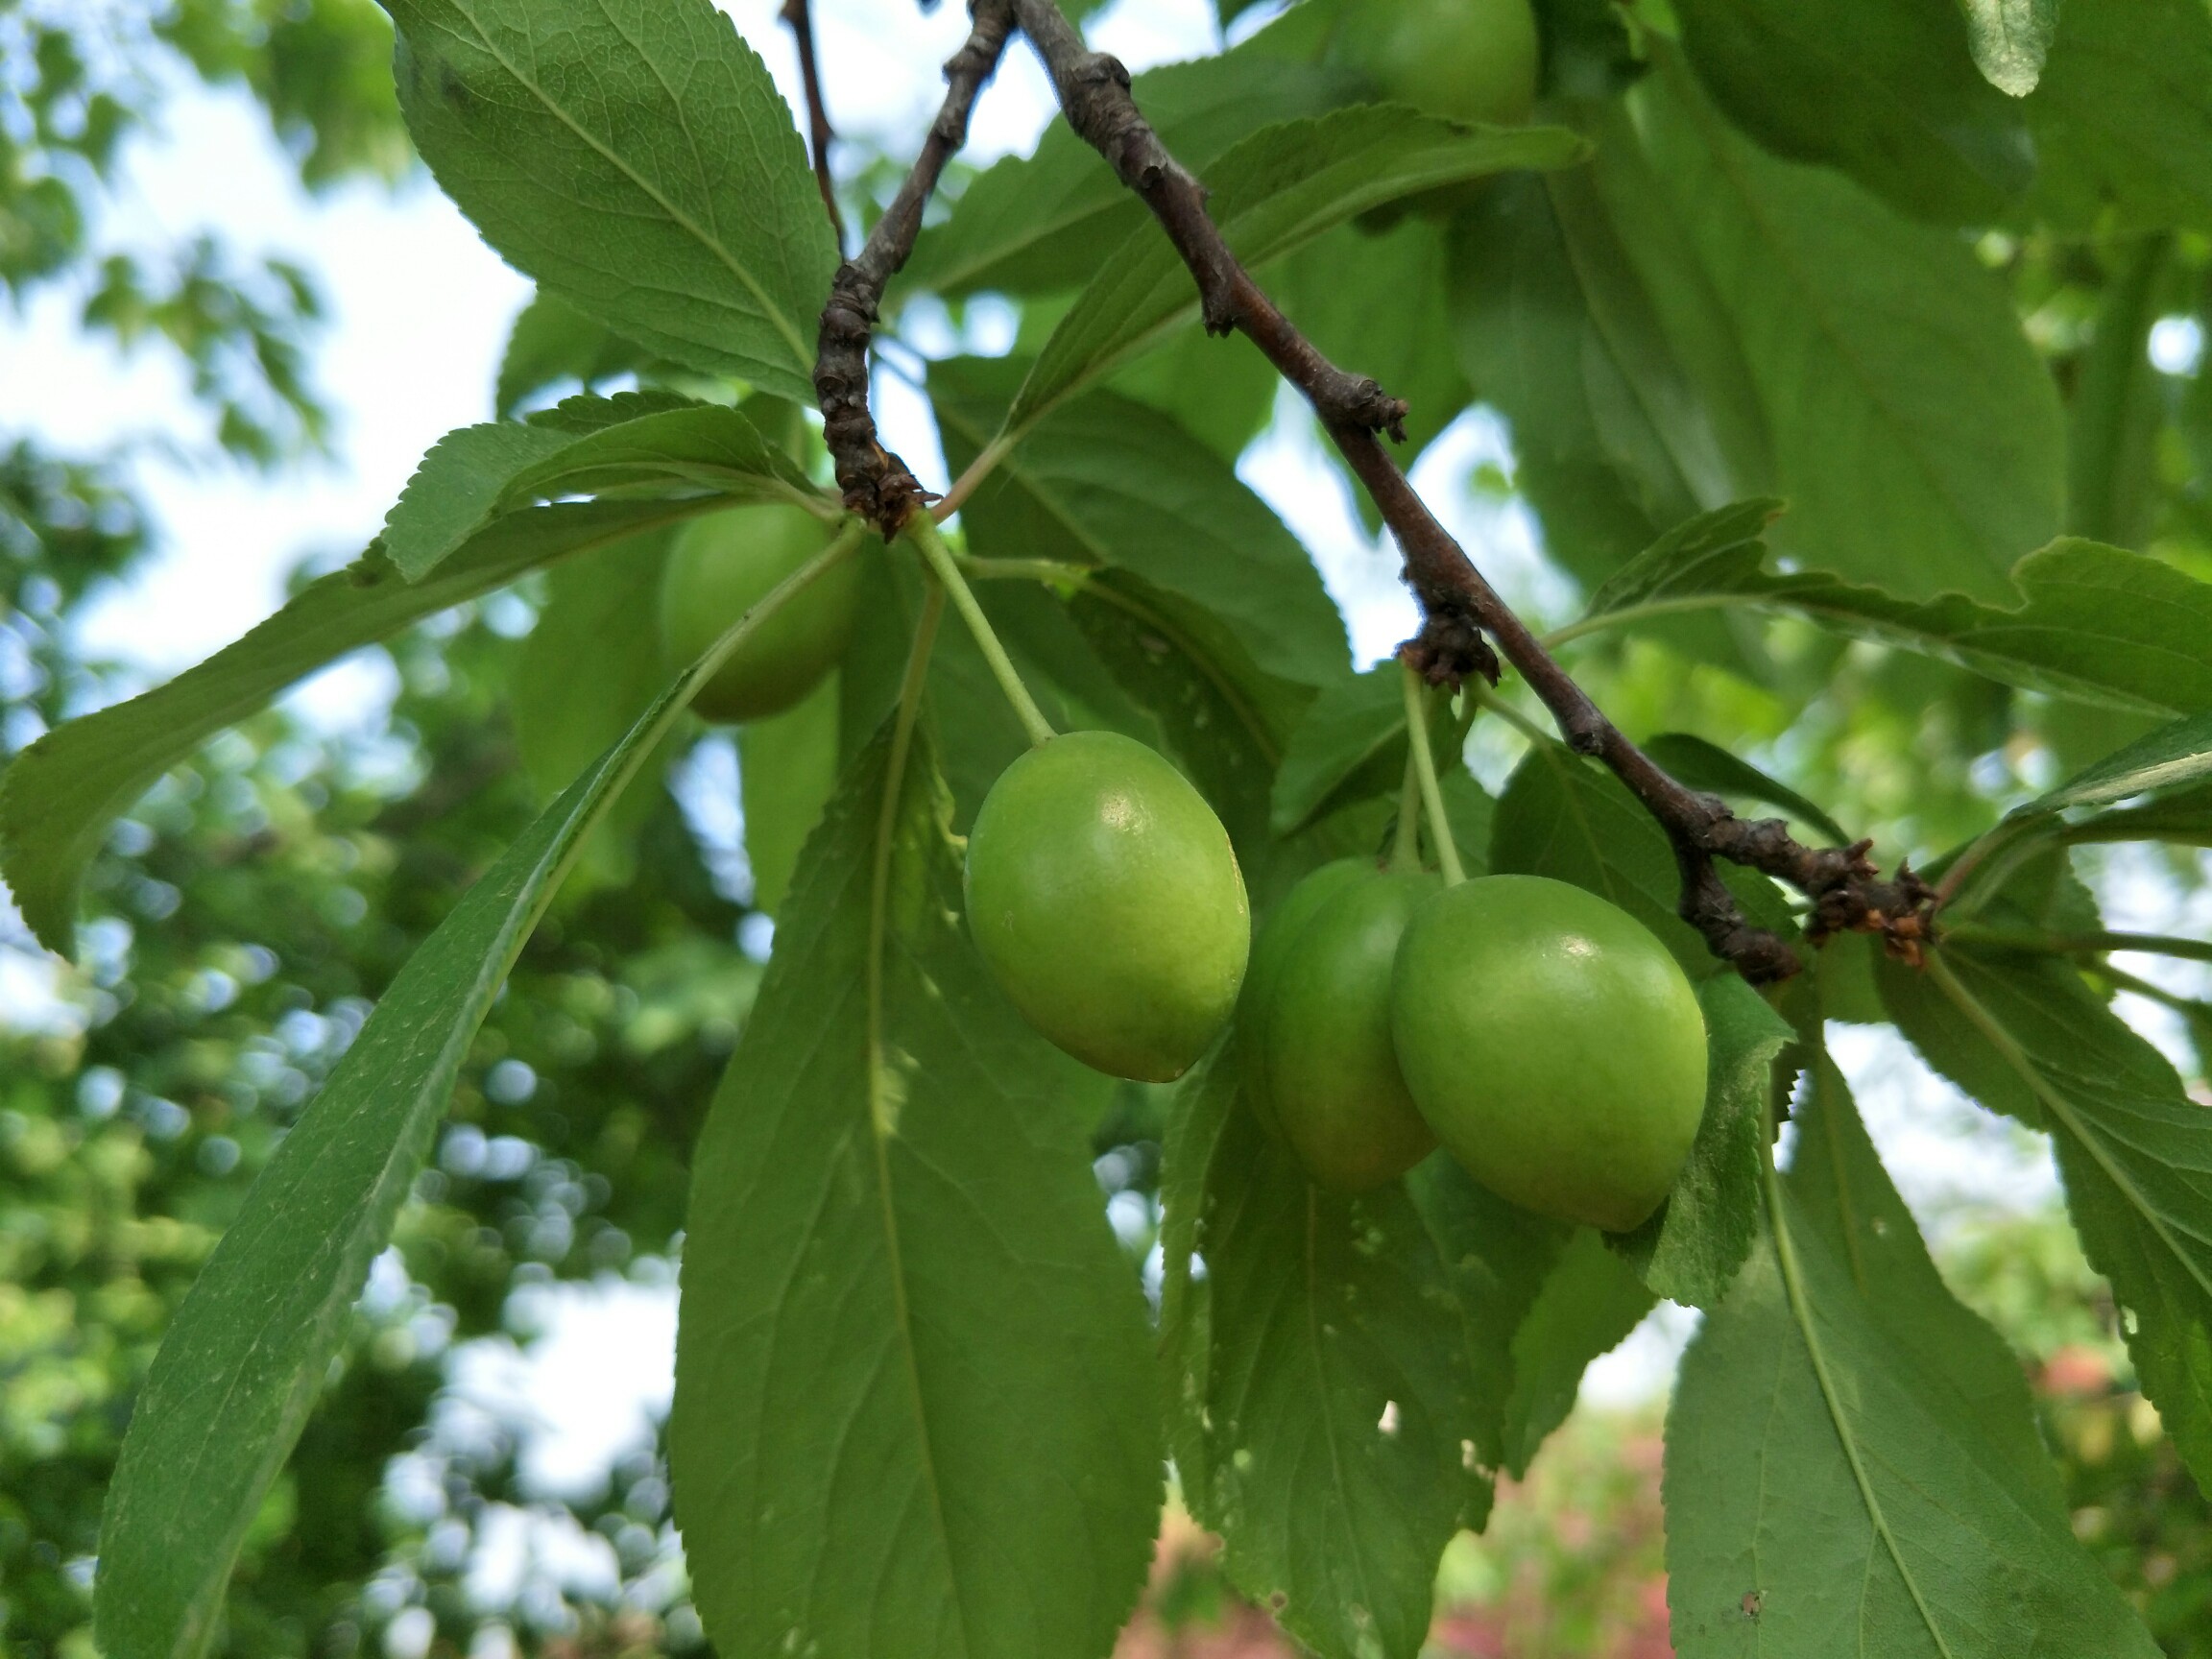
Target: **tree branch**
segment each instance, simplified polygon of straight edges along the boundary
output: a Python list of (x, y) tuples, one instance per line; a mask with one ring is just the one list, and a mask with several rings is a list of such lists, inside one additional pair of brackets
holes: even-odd
[(872, 521), (888, 538), (896, 535), (911, 513), (932, 498), (902, 461), (881, 445), (869, 407), (868, 350), (884, 287), (911, 254), (924, 210), (947, 162), (965, 141), (973, 103), (1000, 60), (1013, 26), (1012, 0), (971, 0), (972, 34), (945, 66), (948, 92), (910, 173), (857, 255), (840, 266), (822, 315), (814, 381), (825, 422), (825, 435), (846, 506)]
[(1892, 881), (1881, 881), (1864, 841), (1847, 849), (1809, 849), (1793, 841), (1782, 820), (1740, 821), (1719, 798), (1687, 789), (1620, 733), (1511, 611), (1419, 497), (1377, 437), (1384, 431), (1401, 443), (1407, 406), (1371, 380), (1340, 371), (1309, 343), (1243, 269), (1206, 212), (1204, 187), (1166, 150), (1133, 102), (1126, 68), (1110, 56), (1091, 51), (1052, 0), (1008, 0), (1017, 22), (1044, 60), (1070, 124), (1150, 207), (1193, 276), (1209, 332), (1243, 331), (1308, 399), (1331, 438), (1371, 495), (1401, 548), (1407, 578), (1424, 607), (1425, 627), (1401, 652), (1431, 684), (1455, 684), (1477, 673), (1495, 685), (1501, 652), (1548, 706), (1569, 746), (1602, 761), (1627, 785), (1669, 835), (1682, 879), (1680, 914), (1753, 983), (1788, 978), (1801, 964), (1788, 941), (1748, 922), (1714, 864), (1722, 857), (1789, 882), (1813, 902), (1806, 931), (1813, 942), (1844, 930), (1879, 931), (1893, 953), (1915, 959), (1927, 933), (1933, 891), (1903, 865)]
[(828, 116), (821, 82), (809, 0), (784, 0), (781, 12), (781, 21), (791, 30), (797, 47), (809, 119), (812, 160), (818, 186), (841, 253), (846, 231), (835, 198), (829, 153), (835, 136)]

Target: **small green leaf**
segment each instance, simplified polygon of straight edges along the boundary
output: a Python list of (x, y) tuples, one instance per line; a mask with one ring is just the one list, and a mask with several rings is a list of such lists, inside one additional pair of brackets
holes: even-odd
[(1787, 1652), (1911, 1659), (2015, 1659), (2025, 1637), (2039, 1648), (2092, 1659), (2152, 1659), (2157, 1650), (2113, 1585), (2076, 1541), (2016, 1364), (1992, 1332), (1946, 1292), (1829, 1067), (1828, 1081), (1802, 1121), (1796, 1168), (1773, 1192), (1764, 1235), (1722, 1304), (1709, 1313), (1683, 1364), (1670, 1416), (1664, 1486), (1671, 1637), (1684, 1659)]
[(650, 351), (707, 373), (740, 375), (765, 390), (809, 401), (819, 317), (838, 257), (803, 143), (765, 66), (728, 18), (704, 0), (388, 0), (400, 36), (395, 73), (410, 132), (440, 183), (500, 253), (586, 316)]
[(2212, 102), (2204, 93), (2212, 82), (2212, 15), (2199, 0), (2062, 0), (2056, 36), (2039, 86), (2027, 106), (2040, 159), (2034, 204), (2070, 230), (2087, 231), (2109, 211), (2125, 230), (2175, 227), (2212, 231)]
[(409, 1191), (480, 1023), (582, 844), (676, 720), (717, 656), (687, 671), (516, 841), (406, 963), (316, 1098), (284, 1139), (169, 1326), (132, 1416), (104, 1515), (95, 1595), (100, 1647), (120, 1659), (194, 1659), (214, 1635), (234, 1557), (261, 1501), (291, 1451), (344, 1335), (350, 1308)]
[[(1587, 153), (1583, 140), (1560, 128), (1467, 129), (1396, 106), (1358, 106), (1316, 119), (1287, 122), (1261, 131), (1227, 153), (1208, 173), (1212, 213), (1231, 248), (1248, 267), (1288, 252), (1360, 213), (1425, 190), (1512, 168), (1568, 166)], [(1164, 233), (1150, 224), (1140, 227), (1106, 261), (1046, 346), (1007, 418), (1008, 432), (1019, 433), (1103, 373), (1133, 355), (1198, 308), (1191, 277)]]
[(1751, 1249), (1759, 1222), (1762, 1179), (1768, 1149), (1775, 1059), (1795, 1033), (1757, 992), (1736, 974), (1719, 974), (1702, 984), (1699, 995), (1708, 1032), (1708, 1091), (1695, 1142), (1664, 1209), (1637, 1231), (1614, 1242), (1654, 1292), (1677, 1303), (1710, 1309), (1717, 1305)]
[[(1455, 1530), (1485, 1518), (1491, 1490), (1476, 1460), (1483, 1433), (1466, 1370), (1459, 1310), (1428, 1231), (1398, 1185), (1354, 1202), (1328, 1197), (1308, 1185), (1289, 1152), (1216, 1085), (1179, 1095), (1183, 1108), (1207, 1114), (1205, 1132), (1171, 1136), (1204, 1169), (1173, 1168), (1164, 1177), (1173, 1195), (1203, 1194), (1194, 1241), (1205, 1265), (1204, 1363), (1190, 1364), (1190, 1320), (1180, 1320), (1185, 1436), (1202, 1441), (1195, 1468), (1184, 1467), (1185, 1496), (1198, 1519), (1224, 1535), (1226, 1574), (1245, 1596), (1270, 1608), (1300, 1640), (1330, 1659), (1414, 1659), (1429, 1627), (1435, 1564)], [(1190, 1236), (1173, 1221), (1176, 1248)]]
[[(1953, 0), (1676, 0), (1685, 53), (1715, 100), (1737, 124), (1780, 156), (1836, 166), (1910, 214), (1954, 224), (1984, 224), (2028, 187), (2034, 175), (2034, 155), (2024, 111), (1981, 73), (1970, 48), (1969, 29)], [(1993, 13), (2008, 0), (1968, 0), (1968, 4)]]
[(1936, 953), (1925, 976), (1885, 963), (1877, 972), (1891, 1015), (1931, 1065), (1984, 1104), (2051, 1133), (2075, 1225), (2091, 1264), (2110, 1279), (2140, 1382), (2200, 1485), (2212, 1492), (2212, 1244), (2200, 1222), (2212, 1203), (2212, 1114), (2188, 1096), (2168, 1061), (2102, 1003), (2071, 967), (2052, 959), (1949, 945)]
[(251, 715), (290, 685), (357, 648), (393, 635), (424, 616), (504, 586), (529, 569), (691, 515), (696, 505), (663, 502), (562, 504), (510, 516), (475, 537), (428, 579), (413, 585), (375, 548), (345, 569), (318, 580), (234, 643), (158, 688), (58, 728), (18, 756), (0, 778), (0, 869), (36, 937), (59, 953), (69, 950), (78, 885), (110, 823), (158, 779), (215, 733)]
[(709, 505), (787, 501), (830, 517), (834, 506), (789, 456), (736, 409), (651, 393), (572, 397), (524, 423), (492, 422), (450, 432), (428, 452), (385, 521), (382, 549), (410, 581), (420, 580), (497, 517), (542, 501), (585, 493), (640, 498), (712, 493), (728, 498)]
[(1965, 20), (1974, 60), (1988, 83), (2016, 99), (2026, 97), (2037, 84), (2056, 32), (2061, 0), (1958, 0)]
[(1503, 1469), (1517, 1479), (1525, 1476), (1544, 1439), (1564, 1421), (1576, 1401), (1581, 1378), (1591, 1362), (1623, 1341), (1654, 1306), (1654, 1295), (1594, 1230), (1579, 1227), (1566, 1246), (1512, 1339), (1514, 1386), (1503, 1414)]
[(2161, 502), (2157, 459), (2167, 420), (2168, 381), (2152, 360), (2149, 339), (2165, 307), (2176, 244), (2170, 234), (2141, 237), (2120, 253), (2090, 327), (2069, 398), (2067, 531), (2095, 541), (2141, 549), (2147, 547)]
[(721, 1651), (999, 1659), (1105, 1652), (1142, 1588), (1163, 1493), (1159, 1422), (1142, 1293), (1107, 1227), (1090, 1162), (1089, 1128), (1101, 1103), (1099, 1082), (1028, 1030), (990, 976), (961, 924), (961, 864), (933, 761), (919, 737), (899, 774), (881, 737), (850, 766), (785, 902), (767, 975), (700, 1139), (685, 1253), (670, 1455), (686, 1556), (707, 1632)]
[(2008, 684), (2152, 714), (2174, 715), (2212, 709), (2212, 587), (2157, 559), (2070, 538), (2025, 556), (2012, 569), (2013, 600), (1990, 605), (1954, 593), (1924, 604), (1813, 573), (1773, 574), (1764, 569), (1764, 549), (1756, 541), (1653, 547), (1595, 595), (1584, 617), (1555, 639), (1691, 609), (1739, 605), (1800, 615), (1840, 633), (1938, 657)]
[(1729, 752), (1691, 733), (1658, 733), (1641, 744), (1645, 751), (1676, 780), (1695, 789), (1741, 798), (1781, 809), (1825, 835), (1836, 846), (1847, 845), (1852, 838), (1816, 804)]
[(541, 798), (553, 799), (633, 724), (666, 684), (672, 666), (665, 663), (660, 635), (660, 592), (667, 544), (666, 535), (652, 534), (625, 540), (563, 564), (548, 574), (545, 603), (522, 648), (512, 685), (512, 718), (523, 765)]

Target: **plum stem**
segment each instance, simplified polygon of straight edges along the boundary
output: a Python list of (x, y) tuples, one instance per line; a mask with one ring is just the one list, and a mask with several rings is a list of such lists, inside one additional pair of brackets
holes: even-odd
[(1408, 662), (1402, 662), (1404, 693), (1408, 730), (1409, 751), (1429, 820), (1437, 857), (1447, 887), (1461, 884), (1466, 878), (1448, 819), (1429, 741), (1427, 687), (1419, 672)]
[(1057, 735), (1024, 685), (928, 514), (918, 514), (909, 518), (903, 531), (912, 539), (963, 618), (998, 685), (1034, 745), (1042, 746)]
[(1419, 784), (1418, 763), (1409, 734), (1408, 751), (1400, 796), (1400, 804), (1392, 849), (1388, 863), (1389, 871), (1418, 873), (1421, 868), (1419, 850), (1419, 821), (1422, 805)]

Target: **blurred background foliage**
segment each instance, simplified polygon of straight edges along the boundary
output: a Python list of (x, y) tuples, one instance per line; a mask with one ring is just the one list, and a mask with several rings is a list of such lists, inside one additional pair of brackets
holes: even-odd
[[(380, 730), (334, 736), (279, 709), (215, 741), (118, 824), (91, 876), (81, 955), (46, 1016), (0, 1018), (0, 1651), (26, 1659), (90, 1659), (89, 1591), (101, 1500), (132, 1400), (166, 1320), (263, 1162), (403, 960), (536, 808), (517, 754), (513, 685), (544, 592), (541, 581), (436, 618), (391, 647), (401, 689)], [(299, 1452), (248, 1544), (223, 1649), (236, 1655), (650, 1653), (698, 1645), (657, 1452), (641, 1447), (593, 1494), (552, 1496), (521, 1474), (526, 1421), (455, 1404), (446, 1363), (460, 1343), (540, 1333), (555, 1281), (666, 1285), (680, 1240), (687, 1147), (757, 979), (762, 930), (733, 838), (666, 789), (645, 791), (619, 846), (562, 898), (479, 1037), (445, 1130)], [(180, 359), (207, 424), (180, 442), (270, 469), (301, 464), (327, 433), (312, 368), (320, 309), (312, 275), (200, 237), (157, 254), (108, 248), (100, 225), (119, 145), (156, 120), (168, 90), (194, 80), (249, 93), (307, 185), (402, 177), (413, 164), (390, 89), (390, 29), (371, 0), (180, 0), (167, 6), (0, 2), (0, 290), (18, 302), (48, 285), (72, 295), (83, 330)], [(1575, 667), (1631, 733), (1689, 730), (1768, 766), (1888, 851), (1942, 849), (2143, 724), (2011, 691), (1958, 669), (1775, 622), (1718, 652), (1640, 637), (1579, 649)], [(2212, 1656), (2212, 1514), (2133, 1390), (2108, 1300), (2056, 1215), (1963, 1217), (1936, 1240), (1955, 1287), (2007, 1334), (2035, 1376), (2078, 1527), (2174, 1655)], [(2198, 374), (2212, 252), (2203, 236), (1995, 228), (1975, 243), (2060, 385), (2078, 397), (2120, 374), (2140, 408), (2128, 482), (2078, 526), (2212, 577), (2212, 374)], [(1488, 1535), (1455, 1544), (1440, 1577), (1436, 1653), (1643, 1657), (1665, 1652), (1656, 1419), (1581, 1411), (1502, 1504)], [(154, 539), (119, 449), (67, 455), (0, 431), (0, 759), (132, 683), (73, 644), (72, 616), (146, 556)], [(1131, 1654), (1284, 1651), (1262, 1617), (1234, 1605), (1192, 1529), (1171, 1526)], [(1555, 558), (1526, 589), (1549, 622), (1636, 546), (1589, 536), (1546, 502), (1541, 479), (1493, 467), (1470, 482), (1501, 506), (1532, 508)], [(617, 343), (541, 311), (517, 341), (499, 408), (540, 404), (566, 385), (653, 370)], [(1151, 1248), (1158, 1104), (1131, 1087), (1098, 1133), (1101, 1181), (1133, 1259)], [(1572, 102), (1634, 75), (1602, 7), (1553, 0), (1544, 11), (1552, 93)], [(1278, 405), (1225, 372), (1187, 417), (1233, 452)], [(901, 176), (895, 159), (851, 145), (841, 161), (851, 205), (866, 215)], [(2168, 854), (2128, 872), (2179, 903), (2204, 882), (2200, 861)], [(691, 733), (675, 761), (713, 785), (728, 740)], [(1391, 357), (1341, 314), (1326, 346), (1357, 363)], [(1122, 389), (1168, 404), (1191, 386), (1141, 369)], [(1482, 723), (1472, 759), (1503, 767), (1504, 729)], [(488, 1581), (482, 1552), (497, 1537), (523, 1565)], [(1434, 397), (1480, 393), (1445, 363)], [(0, 933), (0, 953), (36, 950), (21, 932)]]

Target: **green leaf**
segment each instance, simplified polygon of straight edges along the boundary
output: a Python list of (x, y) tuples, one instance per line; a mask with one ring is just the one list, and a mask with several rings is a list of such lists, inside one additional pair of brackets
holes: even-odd
[(780, 714), (747, 721), (736, 731), (745, 847), (754, 881), (752, 906), (773, 916), (781, 910), (805, 841), (821, 819), (835, 788), (838, 754), (839, 681), (833, 672), (796, 707)]
[(2050, 1460), (2042, 1451), (2018, 1366), (1992, 1332), (1946, 1292), (1829, 1067), (1802, 1124), (1795, 1168), (1773, 1190), (1766, 1230), (1724, 1302), (1708, 1315), (1683, 1363), (1670, 1418), (1664, 1488), (1671, 1637), (1684, 1659), (1768, 1652), (1916, 1659), (2014, 1659), (2026, 1642), (2048, 1652), (2149, 1659), (2158, 1651), (2109, 1580), (2074, 1540)]
[(2027, 104), (2040, 160), (2035, 205), (2070, 230), (2086, 230), (2109, 210), (2121, 228), (2182, 228), (2212, 230), (2212, 16), (2199, 0), (2063, 0), (2056, 40), (2038, 89)]
[(556, 0), (518, 6), (504, 0), (388, 0), (400, 36), (395, 72), (410, 132), (440, 183), (500, 253), (586, 316), (650, 351), (707, 373), (739, 375), (762, 389), (809, 401), (819, 317), (838, 257), (802, 141), (762, 60), (707, 0)]
[[(1394, 659), (1362, 673), (1349, 676), (1325, 688), (1306, 709), (1285, 748), (1272, 789), (1270, 822), (1276, 835), (1290, 835), (1351, 801), (1396, 792), (1402, 785), (1407, 752), (1403, 667)], [(1431, 747), (1446, 753), (1455, 752), (1456, 723), (1440, 704), (1431, 722)]]
[(517, 418), (527, 404), (548, 390), (573, 380), (589, 393), (601, 381), (645, 367), (652, 361), (651, 354), (625, 341), (553, 295), (541, 293), (518, 314), (512, 327), (495, 381), (494, 413), (501, 421)]
[(2026, 97), (2037, 84), (2056, 32), (2061, 0), (1958, 0), (1967, 25), (1970, 46), (1977, 65), (1991, 84), (2012, 97)]
[(408, 960), (316, 1098), (284, 1138), (168, 1328), (131, 1419), (104, 1516), (95, 1599), (99, 1645), (119, 1659), (190, 1659), (206, 1648), (221, 1616), (224, 1590), (240, 1544), (326, 1379), (372, 1261), (389, 1238), (481, 1022), (583, 842), (685, 709), (694, 689), (721, 656), (692, 666), (516, 841)]
[(1772, 574), (1763, 569), (1764, 550), (1754, 541), (1652, 548), (1596, 594), (1583, 619), (1553, 637), (1554, 640), (1692, 609), (1738, 605), (1801, 615), (1838, 632), (1937, 657), (2008, 684), (2153, 714), (2171, 715), (2212, 709), (2212, 589), (2161, 560), (2074, 539), (2062, 539), (2022, 559), (2012, 569), (2013, 593), (2005, 604), (1985, 604), (1955, 594), (1923, 604), (1814, 573)]
[(2008, 292), (1955, 233), (1904, 220), (1833, 172), (1776, 160), (1735, 132), (1676, 66), (1646, 80), (1631, 95), (1647, 133), (1652, 169), (1735, 323), (1772, 435), (1776, 489), (1793, 503), (1777, 540), (1801, 565), (1919, 599), (1955, 589), (1996, 603), (2007, 596), (2005, 571), (2058, 531), (2064, 442), (2060, 405), (2051, 377), (2022, 333)]
[(1695, 789), (1733, 796), (1778, 808), (1816, 830), (1838, 846), (1847, 845), (1852, 839), (1817, 804), (1747, 763), (1733, 754), (1693, 733), (1660, 733), (1645, 740), (1642, 748), (1675, 779)]
[(1192, 1513), (1225, 1537), (1224, 1569), (1242, 1594), (1270, 1609), (1302, 1642), (1332, 1659), (1413, 1659), (1429, 1628), (1432, 1582), (1440, 1551), (1459, 1526), (1479, 1525), (1488, 1511), (1490, 1484), (1476, 1466), (1481, 1417), (1470, 1399), (1458, 1309), (1430, 1238), (1401, 1186), (1354, 1201), (1330, 1198), (1308, 1185), (1289, 1152), (1217, 1085), (1178, 1097), (1209, 1115), (1210, 1133), (1176, 1138), (1205, 1165), (1167, 1172), (1170, 1194), (1204, 1193), (1194, 1235), (1204, 1268), (1206, 1360), (1184, 1371), (1186, 1433), (1203, 1442), (1196, 1467), (1181, 1466)]
[[(1970, 49), (1970, 31), (1956, 0), (1677, 0), (1686, 56), (1717, 104), (1743, 129), (1778, 156), (1838, 167), (1909, 214), (1953, 224), (1985, 224), (2030, 185), (2036, 163), (2024, 111), (1983, 75)], [(1969, 0), (1993, 12), (2003, 0)]]
[(712, 493), (728, 499), (710, 505), (785, 501), (830, 517), (835, 507), (789, 456), (736, 409), (653, 394), (572, 397), (526, 423), (497, 422), (457, 429), (433, 445), (387, 517), (380, 544), (410, 581), (419, 581), (495, 518), (541, 501), (584, 493), (641, 497)]
[[(1492, 873), (1539, 875), (1579, 885), (1626, 910), (1666, 944), (1694, 980), (1727, 971), (1699, 935), (1676, 915), (1681, 877), (1665, 832), (1620, 781), (1595, 762), (1581, 758), (1554, 741), (1535, 743), (1514, 771), (1495, 813), (1489, 867)], [(1779, 893), (1764, 878), (1726, 869), (1722, 872), (1753, 923), (1792, 938), (1796, 926)]]
[[(985, 289), (1030, 297), (1079, 288), (1147, 218), (1147, 209), (1114, 175), (1107, 163), (1063, 121), (1049, 126), (1031, 156), (1002, 157), (970, 184), (943, 224), (925, 229), (898, 283), (955, 298)], [(1357, 89), (1343, 72), (1267, 56), (1253, 42), (1215, 57), (1154, 69), (1133, 79), (1130, 91), (1171, 153), (1201, 176), (1228, 149), (1265, 125), (1319, 113), (1347, 102)]]
[(896, 771), (880, 737), (851, 765), (788, 896), (760, 996), (709, 1114), (697, 1152), (684, 1266), (670, 1457), (687, 1560), (708, 1633), (721, 1652), (992, 1656), (1105, 1653), (1142, 1584), (1162, 1497), (1160, 1431), (1142, 1294), (1105, 1223), (1087, 1142), (1098, 1085), (1022, 1024), (974, 950), (961, 921), (961, 864), (926, 741)]
[[(1560, 128), (1467, 129), (1396, 106), (1357, 106), (1326, 116), (1271, 126), (1238, 144), (1209, 170), (1210, 210), (1232, 250), (1249, 267), (1285, 254), (1362, 212), (1434, 187), (1514, 168), (1567, 166), (1586, 153), (1582, 140)], [(1047, 343), (1007, 418), (1008, 432), (1018, 433), (1112, 367), (1140, 351), (1199, 308), (1190, 275), (1160, 228), (1144, 224), (1107, 259)]]
[(1698, 992), (1708, 1032), (1708, 1092), (1696, 1140), (1664, 1209), (1643, 1227), (1615, 1243), (1653, 1291), (1676, 1303), (1709, 1309), (1718, 1304), (1751, 1249), (1762, 1203), (1761, 1186), (1769, 1142), (1775, 1059), (1794, 1035), (1791, 1025), (1739, 975), (1724, 973), (1705, 981)]
[(2071, 807), (2099, 805), (2170, 790), (2212, 776), (2212, 709), (2173, 722), (2110, 755), (2037, 799), (2022, 811), (2054, 811)]
[(1951, 946), (1937, 952), (1925, 978), (1884, 964), (1879, 978), (1889, 1011), (1931, 1065), (1990, 1108), (2011, 1113), (2051, 1133), (2075, 1225), (2090, 1263), (2110, 1280), (2140, 1382), (2200, 1486), (2212, 1491), (2212, 1242), (2202, 1223), (2212, 1202), (2212, 1115), (2188, 1096), (2169, 1063), (2092, 994), (2078, 973), (2059, 961)]
[(568, 503), (507, 517), (477, 536), (427, 580), (410, 585), (375, 547), (349, 567), (313, 583), (270, 618), (217, 654), (153, 691), (59, 727), (15, 757), (0, 780), (0, 870), (35, 934), (58, 953), (69, 950), (78, 884), (111, 823), (157, 780), (215, 733), (252, 714), (287, 686), (353, 650), (395, 634), (422, 617), (504, 586), (533, 567), (692, 515), (698, 507), (682, 503)]
[(1512, 1339), (1513, 1388), (1503, 1414), (1503, 1469), (1518, 1479), (1526, 1475), (1544, 1439), (1564, 1421), (1575, 1403), (1583, 1374), (1593, 1360), (1621, 1344), (1651, 1310), (1655, 1296), (1592, 1229), (1576, 1228)]

